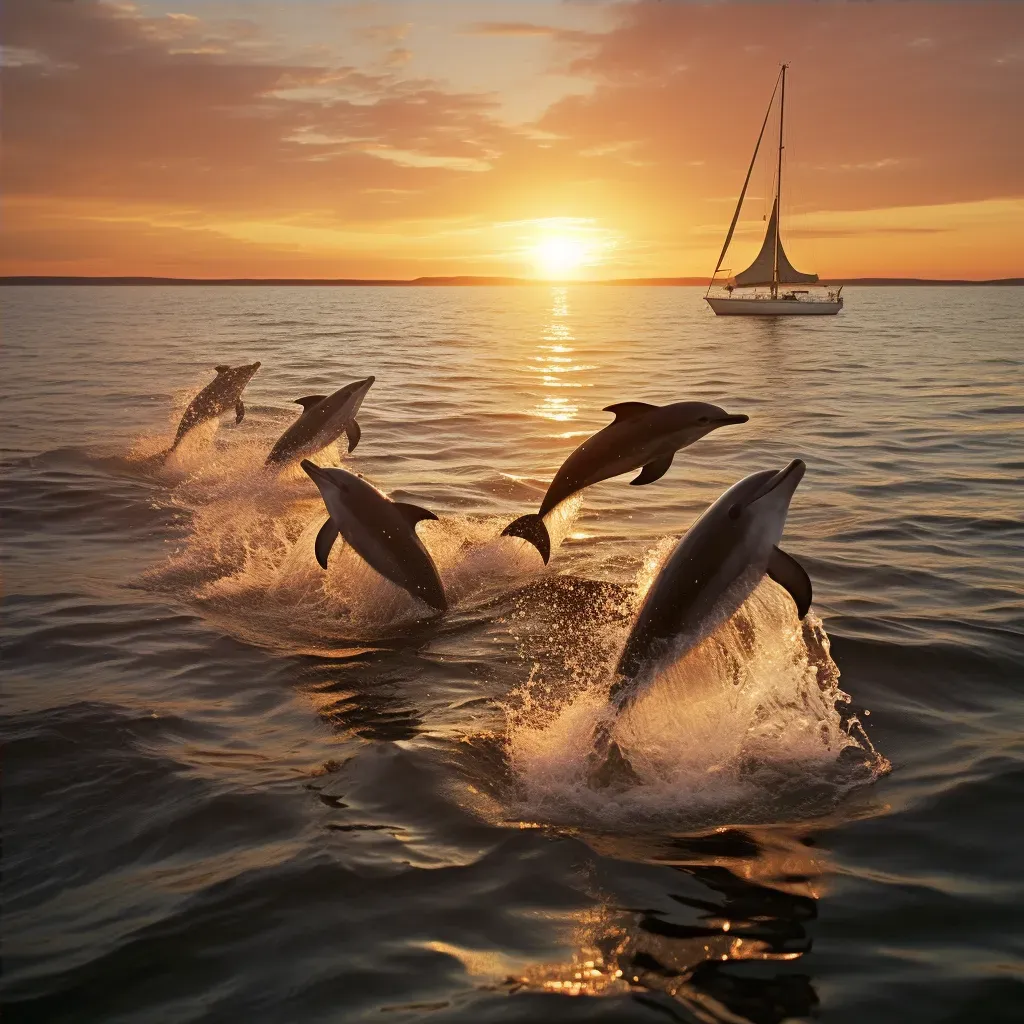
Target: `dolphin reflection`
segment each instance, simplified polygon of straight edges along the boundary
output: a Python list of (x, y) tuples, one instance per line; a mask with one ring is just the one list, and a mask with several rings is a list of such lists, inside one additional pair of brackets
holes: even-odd
[(697, 1018), (775, 1024), (812, 1013), (819, 1001), (810, 976), (787, 969), (754, 975), (734, 970), (739, 961), (796, 962), (812, 949), (808, 928), (815, 918), (827, 863), (804, 831), (784, 826), (721, 829), (698, 835), (651, 840), (624, 836), (581, 836), (600, 856), (637, 861), (664, 869), (665, 892), (650, 906), (634, 910), (611, 902), (581, 913), (573, 937), (575, 949), (569, 962), (532, 965), (507, 981), (512, 991), (533, 990), (579, 995), (629, 996), (664, 1010), (679, 1002)]

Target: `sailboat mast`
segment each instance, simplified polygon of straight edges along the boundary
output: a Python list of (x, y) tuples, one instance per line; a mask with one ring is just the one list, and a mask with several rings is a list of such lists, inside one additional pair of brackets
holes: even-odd
[(709, 294), (724, 260), (734, 233), (738, 221), (745, 196), (754, 168), (759, 150), (768, 122), (781, 77), (781, 72), (776, 81), (755, 146), (751, 160), (721, 252), (713, 274), (709, 282), (706, 296)]
[(782, 64), (781, 75), (780, 117), (777, 177), (777, 185), (775, 201), (776, 211), (776, 225), (774, 249), (773, 278), (771, 289), (771, 294), (774, 299), (778, 293), (779, 274), (778, 261), (781, 224), (781, 184), (783, 153), (783, 136), (785, 93), (785, 77), (788, 64)]

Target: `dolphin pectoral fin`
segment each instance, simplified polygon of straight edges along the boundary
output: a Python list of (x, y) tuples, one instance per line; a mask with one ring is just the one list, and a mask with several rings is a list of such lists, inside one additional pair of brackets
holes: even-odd
[(437, 520), (438, 516), (432, 512), (426, 509), (410, 503), (400, 502), (392, 502), (395, 508), (412, 527), (424, 519)]
[(770, 556), (766, 572), (769, 577), (785, 589), (791, 596), (796, 604), (801, 619), (806, 616), (812, 601), (812, 584), (805, 570), (796, 560), (775, 546)]
[(329, 554), (339, 535), (338, 529), (330, 517), (324, 523), (318, 533), (315, 542), (315, 553), (318, 562), (325, 571), (327, 567)]
[(351, 453), (355, 448), (361, 437), (361, 429), (355, 418), (345, 425), (345, 432), (348, 438), (348, 452)]
[(645, 465), (640, 473), (635, 479), (631, 481), (631, 485), (638, 486), (648, 484), (657, 481), (667, 472), (671, 465), (674, 457), (674, 452), (666, 457), (655, 460)]
[(614, 422), (618, 422), (623, 421), (650, 411), (659, 407), (647, 403), (639, 402), (626, 402), (615, 404), (605, 407), (603, 411), (612, 412), (615, 417)]
[(231, 369), (231, 367), (227, 365), (219, 365), (214, 368), (216, 373), (219, 375)]
[(236, 415), (236, 425), (241, 423), (243, 421), (245, 414), (245, 407), (242, 401), (240, 399), (236, 405), (235, 409)]
[(294, 400), (294, 404), (298, 404), (302, 406), (304, 411), (307, 411), (314, 406), (323, 401), (326, 396), (322, 395), (313, 395)]
[(518, 537), (527, 541), (535, 546), (546, 565), (550, 559), (550, 537), (542, 516), (532, 513), (521, 516), (508, 525), (502, 532), (502, 536)]

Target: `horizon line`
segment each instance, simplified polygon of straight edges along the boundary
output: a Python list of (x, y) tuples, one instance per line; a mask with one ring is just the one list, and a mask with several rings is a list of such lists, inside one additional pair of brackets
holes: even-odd
[[(460, 275), (452, 276), (423, 276), (410, 279), (365, 278), (237, 277), (210, 278), (139, 275), (1, 275), (0, 286), (85, 286), (89, 285), (126, 286), (210, 286), (383, 287), (564, 286), (572, 285), (638, 287), (707, 287), (711, 280), (706, 277), (651, 277), (588, 279), (548, 279), (506, 276)], [(895, 277), (869, 276), (821, 279), (818, 283), (823, 286), (860, 285), (943, 286), (1024, 285), (1024, 276), (989, 279)]]

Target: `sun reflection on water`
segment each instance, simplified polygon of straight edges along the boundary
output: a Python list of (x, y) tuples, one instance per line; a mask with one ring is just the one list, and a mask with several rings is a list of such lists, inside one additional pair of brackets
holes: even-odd
[(513, 991), (538, 990), (573, 996), (603, 996), (656, 991), (684, 1005), (699, 1020), (776, 1022), (813, 1011), (818, 1001), (813, 985), (802, 975), (769, 974), (747, 979), (742, 988), (722, 968), (735, 961), (782, 962), (800, 960), (812, 947), (805, 925), (814, 918), (824, 865), (822, 856), (804, 846), (801, 837), (785, 830), (742, 833), (724, 828), (706, 836), (680, 840), (678, 854), (666, 851), (647, 860), (680, 872), (661, 906), (641, 911), (623, 909), (620, 901), (606, 896), (598, 905), (572, 913), (567, 941), (569, 956), (564, 962), (534, 963), (510, 976), (506, 983)]
[[(587, 383), (572, 376), (596, 368), (580, 363), (574, 356), (574, 336), (567, 320), (570, 315), (567, 287), (557, 286), (552, 289), (551, 319), (544, 329), (536, 355), (530, 361), (529, 369), (540, 375), (542, 387), (548, 389), (585, 388)], [(545, 394), (533, 411), (538, 417), (558, 422), (565, 422), (575, 419), (579, 411), (579, 405), (568, 398)]]

